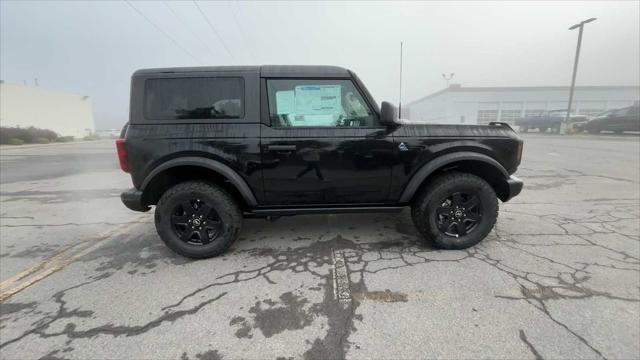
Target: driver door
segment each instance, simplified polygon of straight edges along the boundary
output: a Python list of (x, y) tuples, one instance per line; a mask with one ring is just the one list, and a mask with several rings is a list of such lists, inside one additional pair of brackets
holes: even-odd
[(381, 203), (387, 200), (394, 153), (393, 139), (386, 132), (386, 127), (380, 125), (378, 117), (350, 79), (266, 79), (269, 124), (263, 124), (261, 131), (262, 172), (266, 203), (271, 205), (364, 204)]

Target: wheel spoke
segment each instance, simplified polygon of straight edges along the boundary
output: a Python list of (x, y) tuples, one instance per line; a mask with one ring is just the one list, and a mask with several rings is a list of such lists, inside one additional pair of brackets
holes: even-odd
[(180, 235), (181, 240), (188, 242), (193, 237), (194, 231), (194, 230), (189, 227), (187, 227), (184, 232), (183, 231)]
[(479, 205), (479, 200), (477, 196), (475, 195), (470, 196), (467, 201), (462, 203), (463, 206), (468, 210), (473, 208)]
[(181, 205), (183, 208), (185, 215), (189, 216), (193, 214), (194, 214), (195, 210), (190, 200), (186, 200), (181, 203)]
[(479, 220), (480, 219), (480, 215), (472, 212), (468, 212), (470, 213), (467, 213), (466, 218), (467, 219), (475, 222)]
[(451, 209), (451, 207), (447, 206), (442, 206), (436, 209), (436, 214), (439, 215), (450, 215)]
[(176, 224), (186, 224), (188, 220), (189, 217), (186, 213), (186, 212), (180, 215), (173, 214), (172, 217), (172, 221)]
[(453, 223), (451, 220), (452, 219), (446, 219), (446, 220), (442, 222), (439, 226), (439, 229), (443, 232), (447, 232)]
[(456, 193), (452, 194), (452, 206), (460, 206), (462, 205), (462, 201), (461, 194), (459, 193)]
[(199, 237), (201, 244), (205, 245), (209, 243), (210, 241), (208, 234), (208, 233), (205, 228), (205, 230), (197, 230), (196, 232), (199, 236)]
[(211, 211), (212, 209), (206, 203), (202, 202), (200, 202), (198, 206), (198, 208), (195, 212), (196, 215), (202, 215), (206, 218)]
[(208, 228), (217, 229), (220, 227), (221, 222), (218, 220), (207, 219), (206, 221), (207, 225), (206, 227)]
[(466, 226), (463, 221), (457, 221), (456, 224), (457, 234), (461, 236), (466, 234)]

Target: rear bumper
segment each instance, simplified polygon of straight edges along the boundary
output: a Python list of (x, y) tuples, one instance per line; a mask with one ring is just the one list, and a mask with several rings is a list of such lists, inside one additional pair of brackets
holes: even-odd
[(145, 212), (150, 210), (150, 207), (142, 204), (142, 191), (135, 188), (130, 189), (125, 191), (121, 193), (121, 200), (126, 207), (134, 211)]
[(516, 196), (522, 191), (523, 185), (523, 181), (516, 177), (512, 175), (506, 182), (508, 187), (506, 196), (501, 201), (505, 202)]

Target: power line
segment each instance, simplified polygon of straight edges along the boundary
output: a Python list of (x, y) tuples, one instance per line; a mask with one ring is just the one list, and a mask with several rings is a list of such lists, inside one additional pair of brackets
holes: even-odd
[(218, 38), (227, 52), (231, 57), (234, 61), (236, 59), (235, 58), (232, 53), (227, 46), (223, 39), (210, 21), (209, 19), (199, 6), (197, 2), (194, 0), (192, 0), (194, 4), (205, 20), (209, 26), (210, 28)]
[(199, 41), (203, 44), (206, 49), (210, 51), (213, 56), (214, 54), (214, 58), (218, 56), (215, 52), (211, 47), (210, 44), (205, 41), (194, 31), (191, 28), (169, 5), (166, 1), (161, 2), (163, 3), (179, 22), (183, 24), (186, 29)]
[(244, 29), (240, 26), (236, 15), (238, 14), (236, 13), (237, 7), (237, 1), (233, 1), (235, 6), (232, 7), (229, 3), (228, 6), (233, 9), (231, 9), (232, 17), (236, 26), (239, 30), (241, 36), (245, 45), (250, 55), (255, 64), (255, 55), (251, 46), (250, 46), (244, 33)]
[(199, 60), (195, 56), (179, 43), (171, 36), (156, 24), (153, 22), (138, 9), (128, 0), (123, 0), (134, 10), (149, 23), (157, 30), (159, 31), (166, 37), (171, 41), (178, 47), (187, 54), (198, 63), (203, 63)]

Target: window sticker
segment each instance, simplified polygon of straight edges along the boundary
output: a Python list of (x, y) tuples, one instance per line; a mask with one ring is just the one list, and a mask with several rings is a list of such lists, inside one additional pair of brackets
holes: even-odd
[(295, 111), (297, 114), (312, 115), (339, 115), (343, 113), (341, 102), (341, 85), (302, 85), (295, 87)]

